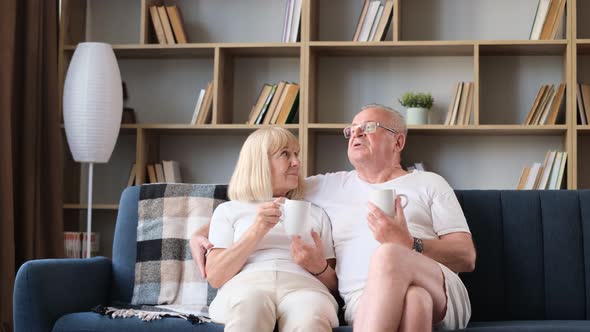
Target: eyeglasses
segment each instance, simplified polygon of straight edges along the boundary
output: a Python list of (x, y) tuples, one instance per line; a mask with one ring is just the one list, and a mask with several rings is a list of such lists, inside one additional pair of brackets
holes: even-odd
[(343, 129), (344, 137), (347, 138), (347, 139), (351, 137), (353, 132), (358, 128), (360, 129), (363, 134), (365, 134), (374, 133), (378, 127), (382, 128), (394, 134), (396, 134), (399, 132), (394, 129), (386, 127), (377, 122), (373, 121), (365, 122), (365, 123), (349, 126)]

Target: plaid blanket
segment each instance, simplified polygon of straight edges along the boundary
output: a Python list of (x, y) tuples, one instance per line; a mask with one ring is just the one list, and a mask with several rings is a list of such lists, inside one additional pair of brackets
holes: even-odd
[[(145, 320), (159, 319), (163, 316), (174, 316), (165, 313), (170, 311), (187, 315), (208, 316), (208, 306), (217, 292), (201, 276), (192, 259), (189, 244), (190, 237), (198, 229), (209, 222), (215, 208), (227, 200), (227, 185), (179, 184), (150, 184), (141, 186), (138, 208), (137, 249), (135, 272), (135, 282), (131, 306), (104, 307), (103, 312), (113, 317), (137, 316)], [(147, 305), (154, 306), (150, 309)]]

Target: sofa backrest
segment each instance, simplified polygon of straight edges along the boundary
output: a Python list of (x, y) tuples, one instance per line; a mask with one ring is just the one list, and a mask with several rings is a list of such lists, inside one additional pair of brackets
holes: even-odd
[[(590, 190), (572, 191), (546, 191), (458, 190), (456, 193), (471, 229), (477, 252), (476, 268), (474, 272), (461, 274), (470, 294), (472, 306), (472, 321), (563, 319), (590, 319)], [(113, 276), (111, 301), (130, 302), (133, 294), (138, 213), (139, 187), (130, 187), (123, 192), (120, 203), (113, 246)]]
[(590, 191), (456, 191), (472, 233), (477, 252), (476, 271), (461, 275), (469, 291), (472, 305), (472, 321), (521, 320), (543, 320), (588, 319), (590, 306)]

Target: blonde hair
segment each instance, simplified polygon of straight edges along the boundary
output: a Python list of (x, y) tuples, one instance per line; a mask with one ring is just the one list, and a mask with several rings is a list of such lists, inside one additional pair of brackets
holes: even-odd
[(398, 111), (392, 108), (379, 104), (375, 103), (371, 103), (362, 107), (361, 111), (368, 109), (379, 109), (385, 111), (390, 115), (391, 121), (388, 125), (389, 125), (398, 132), (403, 134), (407, 136), (407, 130), (406, 121), (404, 115)]
[[(277, 127), (260, 128), (248, 136), (241, 149), (237, 163), (229, 183), (228, 190), (228, 196), (230, 200), (249, 201), (257, 201), (268, 200), (273, 197), (270, 156), (285, 147), (292, 146), (299, 148), (299, 143), (297, 138), (289, 131), (283, 128)], [(299, 175), (298, 186), (287, 193), (286, 197), (290, 199), (300, 199), (303, 195), (303, 179)]]

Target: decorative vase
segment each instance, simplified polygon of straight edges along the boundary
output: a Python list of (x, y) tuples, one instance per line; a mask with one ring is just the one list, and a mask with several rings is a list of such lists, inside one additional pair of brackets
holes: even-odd
[(429, 110), (425, 108), (407, 108), (406, 115), (406, 123), (410, 125), (417, 125), (428, 124), (428, 118)]

